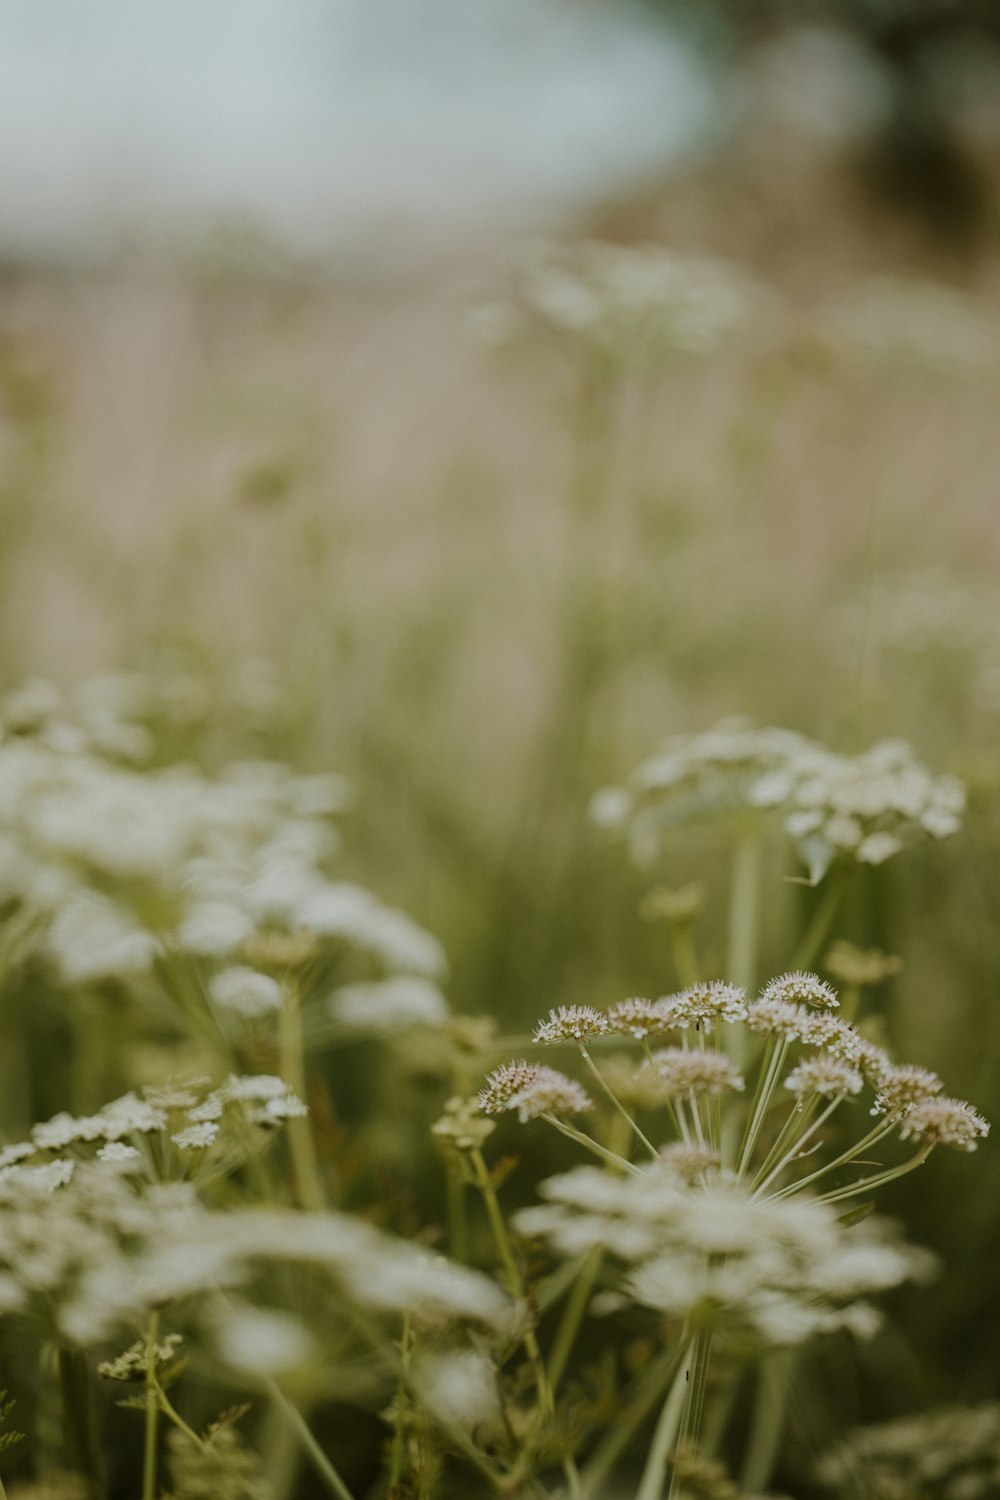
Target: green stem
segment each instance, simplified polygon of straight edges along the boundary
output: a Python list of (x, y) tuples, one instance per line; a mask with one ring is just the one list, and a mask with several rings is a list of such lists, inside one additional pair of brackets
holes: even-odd
[(178, 1413), (167, 1396), (162, 1386), (154, 1376), (154, 1383), (157, 1399), (161, 1409), (168, 1418), (192, 1443), (201, 1452), (207, 1451), (207, 1444)]
[(609, 1101), (634, 1134), (648, 1150), (654, 1160), (659, 1160), (659, 1154), (656, 1148), (644, 1134), (606, 1081), (594, 1062), (583, 1041), (578, 1044), (581, 1055), (595, 1080)]
[(932, 1147), (927, 1145), (912, 1158), (900, 1165), (855, 1181), (840, 1189), (834, 1190), (820, 1197), (820, 1202), (833, 1203), (844, 1200), (862, 1192), (882, 1186), (906, 1174), (920, 1166), (928, 1157)]
[(634, 1175), (639, 1175), (640, 1169), (630, 1162), (602, 1145), (589, 1136), (551, 1114), (545, 1113), (540, 1117), (547, 1123), (569, 1139), (580, 1145), (619, 1170)]
[(767, 1354), (761, 1362), (748, 1446), (741, 1476), (741, 1489), (749, 1493), (756, 1493), (767, 1487), (775, 1466), (784, 1427), (791, 1357), (786, 1349)]
[[(307, 1211), (323, 1211), (326, 1201), (310, 1119), (308, 1115), (290, 1118), (287, 1123), (287, 1132), (299, 1205)], [(285, 983), (279, 1020), (280, 1070), (282, 1079), (303, 1102), (307, 1101), (306, 1078), (300, 997), (296, 984), (290, 980)]]
[(159, 1327), (159, 1315), (155, 1312), (150, 1315), (146, 1341), (145, 1395), (146, 1399), (144, 1445), (142, 1500), (155, 1500), (156, 1480), (158, 1420), (160, 1410), (156, 1395), (155, 1351)]
[[(700, 1435), (711, 1348), (711, 1330), (701, 1329), (695, 1335), (690, 1366), (690, 1373), (681, 1434), (676, 1447), (696, 1452)], [(680, 1493), (680, 1478), (675, 1467), (672, 1475), (667, 1500), (674, 1500)]]
[(760, 1071), (758, 1085), (753, 1110), (746, 1129), (740, 1151), (737, 1175), (741, 1179), (748, 1169), (752, 1154), (771, 1103), (772, 1096), (780, 1075), (789, 1044), (787, 1037), (782, 1037), (777, 1041), (770, 1044)]
[(814, 1111), (819, 1096), (814, 1094), (804, 1102), (796, 1100), (755, 1175), (752, 1186), (757, 1186), (763, 1177), (785, 1151), (793, 1135), (805, 1127)]
[(733, 853), (728, 929), (727, 979), (750, 990), (756, 979), (762, 859), (762, 844), (756, 828), (740, 830)]
[(681, 1360), (669, 1390), (653, 1435), (635, 1500), (662, 1500), (668, 1462), (675, 1447), (690, 1386), (692, 1341), (689, 1340), (682, 1351)]
[(672, 954), (677, 977), (682, 987), (690, 987), (697, 983), (701, 974), (696, 948), (689, 922), (671, 922), (669, 930)]
[[(784, 1150), (784, 1154), (770, 1166), (772, 1160), (777, 1154), (777, 1149), (770, 1154), (752, 1185), (754, 1193), (763, 1193), (764, 1189), (792, 1164), (801, 1152), (804, 1145), (815, 1136), (846, 1096), (842, 1093), (831, 1099), (816, 1120), (799, 1134)], [(804, 1109), (802, 1113), (803, 1122), (808, 1118)], [(816, 1095), (810, 1103), (815, 1104)]]
[[(511, 1294), (519, 1301), (526, 1302), (526, 1291), (507, 1231), (501, 1208), (489, 1170), (480, 1150), (476, 1148), (469, 1154), (477, 1185), (482, 1193), (498, 1253)], [(551, 1416), (554, 1410), (553, 1394), (547, 1378), (545, 1367), (534, 1329), (528, 1326), (522, 1337), (524, 1348), (533, 1369), (541, 1416)]]
[(624, 1415), (606, 1435), (584, 1467), (583, 1480), (586, 1494), (595, 1495), (606, 1477), (632, 1441), (637, 1431), (662, 1396), (664, 1388), (686, 1352), (684, 1346), (677, 1349), (664, 1351), (646, 1370), (638, 1382), (634, 1397), (628, 1402)]
[(557, 1391), (590, 1299), (594, 1284), (599, 1273), (603, 1257), (603, 1250), (599, 1246), (590, 1250), (583, 1260), (574, 1282), (572, 1291), (566, 1302), (550, 1355), (548, 1369), (549, 1382), (554, 1395)]
[(106, 1491), (103, 1461), (94, 1426), (90, 1383), (83, 1353), (61, 1346), (58, 1351), (59, 1377), (66, 1437), (71, 1463), (83, 1477), (88, 1500), (101, 1500)]
[(884, 1138), (899, 1125), (898, 1119), (892, 1118), (875, 1127), (852, 1147), (830, 1162), (803, 1178), (770, 1195), (775, 1200), (790, 1196), (813, 1182), (857, 1158), (860, 1153)]
[(406, 1394), (409, 1366), (410, 1315), (405, 1312), (400, 1342), (400, 1367), (397, 1385), (395, 1418), (390, 1460), (389, 1494), (394, 1496), (402, 1478), (405, 1442), (404, 1431), (404, 1398)]
[(801, 970), (809, 969), (815, 961), (827, 937), (837, 910), (850, 878), (851, 868), (846, 860), (829, 874), (825, 890), (815, 910), (793, 960), (793, 968)]
[(323, 1451), (298, 1408), (284, 1394), (272, 1377), (264, 1376), (263, 1382), (272, 1400), (280, 1408), (288, 1423), (294, 1430), (305, 1452), (311, 1460), (316, 1471), (323, 1480), (329, 1492), (340, 1500), (354, 1500), (352, 1493), (328, 1457)]

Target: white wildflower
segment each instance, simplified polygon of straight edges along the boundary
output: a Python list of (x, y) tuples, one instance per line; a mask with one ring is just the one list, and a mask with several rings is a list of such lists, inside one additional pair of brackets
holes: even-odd
[(916, 1065), (891, 1065), (883, 1070), (878, 1077), (876, 1097), (872, 1113), (896, 1114), (904, 1111), (911, 1106), (942, 1093), (944, 1085), (939, 1076), (932, 1071)]
[(142, 1162), (142, 1156), (139, 1150), (120, 1141), (111, 1141), (100, 1147), (96, 1154), (98, 1159), (106, 1163), (125, 1168), (133, 1168)]
[(819, 1054), (801, 1060), (785, 1080), (784, 1086), (795, 1094), (800, 1099), (813, 1095), (832, 1099), (844, 1095), (855, 1095), (860, 1092), (863, 1082), (862, 1074), (848, 1063), (834, 1056)]
[(746, 997), (744, 988), (721, 981), (713, 981), (692, 986), (677, 994), (662, 998), (658, 1003), (666, 1023), (673, 1027), (686, 1028), (693, 1025), (697, 1029), (712, 1030), (719, 1021), (734, 1022), (745, 1020), (747, 1014)]
[(720, 1052), (666, 1048), (653, 1053), (651, 1062), (667, 1097), (687, 1096), (693, 1094), (719, 1095), (728, 1090), (743, 1091), (746, 1082), (727, 1056)]
[(582, 1041), (594, 1036), (608, 1033), (611, 1028), (608, 1015), (588, 1005), (567, 1005), (551, 1010), (547, 1019), (537, 1023), (533, 1039), (537, 1043), (554, 1043), (570, 1040)]
[(674, 1024), (662, 1006), (652, 1000), (641, 998), (630, 998), (611, 1005), (607, 1013), (609, 1030), (614, 1033), (622, 1034), (640, 1040), (650, 1035), (657, 1035), (674, 1028)]
[(278, 982), (272, 977), (246, 966), (232, 966), (215, 975), (209, 983), (209, 992), (215, 1004), (249, 1018), (256, 1018), (280, 1010), (282, 1002), (282, 990)]
[(303, 1365), (312, 1353), (313, 1341), (301, 1322), (287, 1313), (234, 1302), (216, 1321), (214, 1333), (217, 1351), (227, 1363), (252, 1375), (280, 1375)]
[(968, 1152), (975, 1150), (980, 1140), (989, 1136), (990, 1123), (967, 1102), (938, 1096), (924, 1099), (910, 1106), (900, 1120), (900, 1135), (903, 1140), (913, 1138), (929, 1146), (949, 1145)]
[(435, 983), (418, 975), (398, 975), (385, 980), (341, 986), (328, 1000), (330, 1014), (342, 1024), (356, 1030), (376, 1032), (390, 1032), (415, 1025), (438, 1026), (447, 1020), (449, 1012), (446, 1001)]
[(172, 1135), (171, 1139), (178, 1148), (185, 1151), (206, 1149), (214, 1143), (219, 1133), (219, 1126), (211, 1122), (194, 1124)]
[(761, 992), (760, 1002), (779, 1001), (787, 1004), (812, 1006), (818, 1009), (833, 1009), (839, 1006), (836, 993), (831, 986), (814, 974), (800, 971), (786, 973), (770, 981)]
[(448, 1425), (470, 1433), (480, 1426), (496, 1421), (501, 1413), (494, 1367), (484, 1355), (475, 1350), (467, 1349), (426, 1357), (419, 1361), (415, 1374), (416, 1384), (423, 1404)]
[(585, 1090), (576, 1082), (552, 1068), (539, 1067), (534, 1075), (512, 1098), (507, 1108), (517, 1111), (519, 1120), (523, 1123), (546, 1114), (575, 1114), (589, 1111), (593, 1106), (593, 1102)]
[(47, 936), (47, 949), (62, 978), (70, 983), (147, 972), (158, 949), (156, 939), (138, 926), (111, 902), (92, 892), (79, 892), (70, 897), (55, 913)]

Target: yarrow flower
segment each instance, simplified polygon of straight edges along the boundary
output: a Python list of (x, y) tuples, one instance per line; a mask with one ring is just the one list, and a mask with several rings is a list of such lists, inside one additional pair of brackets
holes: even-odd
[(686, 1173), (660, 1162), (624, 1177), (593, 1167), (577, 1168), (541, 1184), (544, 1203), (520, 1212), (514, 1221), (521, 1234), (547, 1240), (560, 1255), (573, 1258), (599, 1247), (626, 1264), (621, 1285), (631, 1299), (681, 1319), (695, 1312), (703, 1322), (724, 1325), (765, 1344), (794, 1344), (825, 1330), (842, 1327), (864, 1334), (878, 1324), (871, 1308), (857, 1299), (926, 1272), (927, 1256), (894, 1240), (887, 1228), (871, 1220), (849, 1227), (839, 1223), (835, 1209), (805, 1195), (780, 1201), (754, 1197), (747, 1186), (717, 1173)]
[(667, 1096), (672, 1097), (703, 1093), (717, 1096), (727, 1090), (743, 1091), (746, 1083), (725, 1053), (711, 1051), (691, 1051), (680, 1048), (666, 1048), (652, 1054), (652, 1065)]
[(944, 1086), (939, 1076), (932, 1071), (916, 1065), (891, 1065), (878, 1077), (878, 1086), (872, 1114), (894, 1114), (903, 1112), (914, 1105), (941, 1094)]
[(610, 1031), (640, 1040), (647, 1036), (660, 1034), (673, 1029), (676, 1024), (663, 1002), (642, 998), (629, 998), (610, 1006), (607, 1015)]
[(830, 1013), (803, 1011), (799, 1033), (800, 1040), (807, 1045), (813, 1046), (855, 1065), (860, 1059), (861, 1038), (855, 1027), (841, 1018)]
[(846, 1062), (834, 1056), (819, 1054), (801, 1060), (785, 1080), (784, 1086), (795, 1094), (800, 1099), (813, 1094), (828, 1098), (858, 1094), (863, 1086), (862, 1074)]
[(554, 1043), (570, 1040), (582, 1041), (592, 1036), (607, 1034), (612, 1027), (606, 1014), (589, 1005), (570, 1005), (559, 1007), (550, 1011), (548, 1018), (537, 1024), (533, 1039), (537, 1043)]
[(900, 1137), (905, 1140), (913, 1138), (932, 1146), (943, 1144), (968, 1152), (975, 1150), (980, 1140), (988, 1136), (990, 1128), (988, 1121), (967, 1102), (940, 1096), (925, 1098), (907, 1108), (900, 1121)]
[(523, 1123), (546, 1114), (576, 1114), (585, 1112), (593, 1107), (593, 1101), (584, 1089), (576, 1082), (554, 1069), (544, 1067), (538, 1069), (537, 1074), (512, 1099), (508, 1107), (517, 1111), (519, 1120)]
[(503, 301), (493, 299), (477, 309), (473, 327), (489, 345), (503, 347), (533, 330), (542, 330), (561, 344), (630, 365), (708, 355), (721, 345), (773, 326), (778, 297), (742, 266), (712, 257), (684, 255), (658, 244), (626, 245), (584, 240), (571, 245), (535, 244), (513, 269), (511, 293)]
[(720, 1157), (718, 1152), (709, 1147), (698, 1144), (687, 1144), (683, 1142), (675, 1142), (661, 1148), (659, 1154), (661, 1160), (687, 1184), (692, 1185), (696, 1182), (707, 1172), (717, 1169), (720, 1165)]
[(625, 787), (604, 790), (592, 808), (604, 825), (624, 828), (637, 861), (647, 863), (658, 854), (664, 828), (696, 818), (752, 811), (779, 817), (816, 883), (837, 857), (877, 865), (924, 837), (943, 838), (958, 830), (965, 805), (964, 787), (954, 776), (932, 776), (903, 741), (884, 741), (857, 756), (842, 755), (795, 733), (777, 728), (757, 729), (743, 720), (727, 720), (708, 732), (670, 738), (659, 755), (639, 766)]
[(692, 1025), (696, 1028), (710, 1030), (720, 1021), (733, 1022), (744, 1020), (747, 1013), (745, 989), (722, 981), (713, 981), (692, 986), (676, 994), (664, 997), (659, 1003), (664, 1016), (673, 1027), (686, 1028)]
[(776, 1035), (790, 1041), (800, 1038), (807, 1014), (804, 1008), (779, 999), (758, 1000), (750, 1004), (747, 1010), (746, 1021), (750, 1030), (769, 1035)]
[(580, 1113), (592, 1108), (592, 1100), (581, 1086), (557, 1070), (544, 1065), (529, 1063), (523, 1059), (502, 1066), (489, 1075), (479, 1096), (480, 1108), (488, 1115), (516, 1109), (522, 1122), (545, 1113)]
[(813, 973), (797, 971), (786, 973), (770, 981), (761, 992), (760, 1001), (765, 1002), (775, 1000), (790, 1004), (812, 1006), (819, 1009), (834, 1009), (839, 1007), (836, 991), (828, 984)]

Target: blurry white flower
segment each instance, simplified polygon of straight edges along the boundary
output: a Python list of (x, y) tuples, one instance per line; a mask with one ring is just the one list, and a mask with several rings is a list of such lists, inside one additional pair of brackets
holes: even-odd
[(222, 971), (213, 977), (209, 984), (210, 996), (216, 1004), (239, 1013), (248, 1018), (254, 1018), (279, 1010), (282, 1002), (281, 986), (270, 976), (245, 966), (233, 966)]
[(234, 1303), (216, 1320), (214, 1334), (217, 1350), (228, 1364), (252, 1374), (277, 1375), (300, 1366), (307, 1361), (312, 1350), (312, 1340), (308, 1332), (297, 1319), (283, 1312), (255, 1307), (248, 1304)]
[(415, 1379), (422, 1400), (430, 1410), (448, 1424), (469, 1432), (500, 1417), (500, 1407), (494, 1367), (485, 1356), (471, 1349), (424, 1357), (418, 1364)]
[(376, 1032), (388, 1032), (415, 1025), (437, 1026), (447, 1020), (449, 1012), (444, 996), (434, 983), (417, 975), (401, 975), (380, 981), (342, 986), (328, 999), (328, 1008), (335, 1019), (353, 1029)]
[(63, 978), (72, 984), (94, 979), (133, 975), (148, 970), (159, 946), (155, 938), (132, 922), (125, 913), (97, 894), (81, 891), (68, 899), (56, 912), (48, 932), (47, 949)]

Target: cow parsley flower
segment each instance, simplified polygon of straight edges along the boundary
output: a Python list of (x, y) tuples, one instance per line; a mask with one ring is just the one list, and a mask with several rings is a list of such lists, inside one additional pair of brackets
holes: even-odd
[(533, 1039), (537, 1043), (555, 1043), (570, 1040), (582, 1041), (597, 1035), (607, 1034), (611, 1029), (611, 1024), (607, 1015), (588, 1005), (570, 1005), (559, 1007), (550, 1011), (548, 1018), (537, 1024)]
[(608, 1029), (612, 1032), (638, 1040), (674, 1029), (675, 1023), (661, 1003), (643, 998), (629, 998), (611, 1005), (607, 1011)]
[(512, 1098), (508, 1107), (517, 1111), (519, 1120), (523, 1123), (546, 1114), (562, 1115), (584, 1113), (593, 1107), (593, 1102), (585, 1090), (573, 1080), (552, 1068), (538, 1068), (537, 1074)]
[(209, 992), (215, 1004), (250, 1019), (277, 1012), (282, 1005), (282, 992), (280, 984), (272, 977), (247, 966), (238, 965), (224, 969), (213, 977), (209, 985)]
[(718, 1022), (735, 1022), (744, 1020), (747, 1014), (746, 995), (744, 988), (721, 981), (714, 981), (694, 985), (676, 994), (662, 998), (659, 1003), (665, 1022), (669, 1022), (671, 1028), (686, 1028), (692, 1026), (698, 1029), (712, 1030)]
[(801, 1060), (785, 1079), (784, 1086), (800, 1099), (813, 1095), (831, 1099), (845, 1095), (856, 1095), (861, 1091), (863, 1080), (861, 1073), (848, 1063), (834, 1056), (822, 1053)]
[(753, 1197), (748, 1188), (719, 1174), (682, 1173), (661, 1162), (622, 1177), (587, 1166), (543, 1183), (544, 1204), (518, 1213), (515, 1223), (521, 1233), (548, 1241), (559, 1254), (572, 1258), (598, 1246), (625, 1265), (620, 1285), (632, 1300), (680, 1319), (694, 1315), (703, 1323), (722, 1325), (765, 1344), (797, 1343), (823, 1330), (866, 1323), (854, 1315), (860, 1299), (927, 1271), (927, 1257), (893, 1239), (877, 1221), (845, 1227), (832, 1207), (804, 1196), (778, 1201)]
[(905, 1140), (912, 1138), (929, 1146), (948, 1145), (967, 1152), (975, 1150), (979, 1141), (989, 1135), (990, 1123), (967, 1102), (940, 1096), (925, 1098), (907, 1108), (900, 1121), (900, 1137)]
[(665, 830), (678, 823), (709, 817), (752, 812), (777, 818), (795, 843), (813, 881), (818, 881), (837, 857), (878, 864), (924, 837), (943, 838), (958, 830), (965, 804), (964, 787), (954, 776), (935, 777), (917, 761), (910, 746), (898, 741), (883, 741), (858, 756), (842, 755), (789, 730), (756, 728), (742, 720), (728, 720), (705, 733), (672, 737), (659, 755), (641, 765), (613, 799), (602, 793), (603, 822), (624, 829), (637, 859), (646, 861), (657, 853)]
[(932, 1071), (919, 1066), (908, 1065), (891, 1065), (879, 1074), (873, 1114), (895, 1114), (903, 1112), (913, 1105), (941, 1094), (944, 1086), (938, 1075)]
[(818, 1009), (836, 1009), (839, 1005), (836, 993), (831, 986), (814, 974), (800, 971), (786, 973), (770, 981), (761, 992), (760, 1000), (765, 1002), (775, 1000), (794, 1005), (812, 1006)]
[(486, 1086), (479, 1096), (481, 1108), (488, 1114), (516, 1110), (522, 1123), (546, 1113), (573, 1114), (585, 1112), (593, 1107), (593, 1101), (580, 1085), (552, 1067), (520, 1061), (502, 1066), (487, 1078)]
[(337, 1021), (353, 1030), (385, 1033), (416, 1026), (439, 1026), (446, 1022), (449, 1014), (446, 1001), (436, 984), (418, 975), (400, 975), (384, 980), (343, 986), (329, 997), (328, 1006), (330, 1013)]
[(728, 1090), (743, 1091), (746, 1082), (726, 1055), (720, 1052), (686, 1050), (679, 1048), (666, 1048), (653, 1053), (651, 1062), (664, 1093), (669, 1097), (687, 1096), (691, 1094), (719, 1095)]

